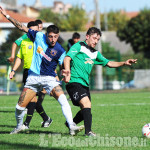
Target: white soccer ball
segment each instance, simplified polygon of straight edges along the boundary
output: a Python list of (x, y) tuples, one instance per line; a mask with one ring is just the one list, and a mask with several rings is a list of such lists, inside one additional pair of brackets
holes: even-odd
[(142, 131), (143, 136), (148, 137), (146, 138), (150, 138), (150, 123), (149, 123), (147, 124), (146, 124), (143, 126)]

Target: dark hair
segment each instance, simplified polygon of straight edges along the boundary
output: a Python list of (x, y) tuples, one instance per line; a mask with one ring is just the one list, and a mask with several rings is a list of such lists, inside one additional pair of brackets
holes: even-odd
[(40, 20), (38, 19), (34, 21), (38, 24), (42, 24), (43, 22)]
[(96, 33), (101, 36), (102, 35), (101, 30), (95, 27), (90, 27), (92, 28), (89, 28), (86, 34), (87, 35), (91, 35)]
[(79, 39), (80, 38), (80, 34), (76, 32), (75, 31), (72, 37), (72, 39)]
[(52, 33), (58, 34), (59, 32), (59, 28), (55, 25), (49, 25), (47, 28), (47, 33), (54, 32)]
[(38, 24), (34, 21), (30, 21), (27, 25), (28, 29), (29, 28), (32, 26), (38, 26)]

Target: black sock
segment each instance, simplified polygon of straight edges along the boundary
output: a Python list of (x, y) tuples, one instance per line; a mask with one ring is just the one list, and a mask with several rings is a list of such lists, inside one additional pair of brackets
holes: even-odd
[(34, 102), (30, 102), (27, 107), (28, 108), (27, 112), (27, 116), (25, 121), (24, 122), (25, 125), (28, 126), (29, 126), (31, 120), (33, 116), (34, 110), (36, 106), (36, 103)]
[(82, 112), (84, 121), (85, 130), (85, 134), (88, 134), (91, 130), (92, 123), (92, 119), (91, 108), (84, 108), (83, 110), (82, 108)]
[(40, 101), (37, 101), (36, 106), (36, 110), (40, 115), (43, 119), (45, 121), (47, 121), (49, 117), (48, 117), (43, 108)]
[(45, 94), (41, 92), (38, 92), (38, 101), (41, 102), (41, 105), (44, 99), (45, 95)]
[(74, 118), (73, 117), (73, 122), (75, 122), (77, 124), (81, 122), (82, 120), (83, 122), (83, 117), (82, 110), (78, 111), (78, 112)]
[[(83, 122), (83, 117), (82, 110), (78, 111), (78, 112), (74, 118), (73, 117), (73, 122), (77, 124), (81, 122), (82, 120)], [(69, 129), (69, 126), (67, 122), (66, 120), (65, 124)]]

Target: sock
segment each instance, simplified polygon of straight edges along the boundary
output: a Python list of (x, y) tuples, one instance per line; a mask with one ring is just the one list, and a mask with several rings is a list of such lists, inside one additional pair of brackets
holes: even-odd
[(36, 103), (34, 102), (30, 102), (27, 107), (28, 108), (26, 120), (24, 122), (25, 125), (28, 126), (29, 126), (31, 120), (33, 116), (34, 110), (36, 106)]
[(17, 127), (16, 128), (18, 129), (22, 126), (23, 122), (24, 112), (25, 107), (20, 107), (17, 103), (16, 108), (15, 115), (17, 123)]
[(82, 109), (83, 116), (85, 129), (85, 134), (88, 134), (91, 130), (92, 123), (92, 119), (91, 108), (86, 108)]
[(83, 117), (82, 110), (78, 111), (78, 112), (74, 118), (73, 117), (73, 122), (75, 122), (77, 124), (81, 122), (82, 120), (83, 122)]
[(49, 117), (47, 115), (44, 110), (43, 106), (42, 106), (40, 101), (37, 101), (36, 106), (36, 110), (42, 118), (44, 120), (42, 121), (47, 121)]
[(69, 104), (65, 95), (63, 94), (61, 94), (58, 99), (58, 101), (60, 104), (62, 109), (63, 115), (64, 115), (69, 126), (69, 128), (71, 124), (72, 126), (73, 122), (72, 113), (71, 108)]
[[(77, 124), (81, 122), (82, 120), (83, 122), (83, 117), (82, 110), (78, 111), (78, 112), (74, 118), (73, 117), (73, 122)], [(66, 120), (65, 124), (69, 129), (69, 126), (67, 122)]]
[(39, 92), (38, 95), (38, 101), (42, 102), (41, 103), (41, 105), (44, 99), (45, 95), (45, 94), (41, 92)]

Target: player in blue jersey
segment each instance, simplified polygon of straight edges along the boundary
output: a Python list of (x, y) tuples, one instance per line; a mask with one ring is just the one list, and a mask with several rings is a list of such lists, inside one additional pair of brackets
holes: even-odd
[(0, 12), (11, 22), (19, 29), (22, 31), (27, 32), (27, 34), (30, 39), (30, 40), (34, 42), (34, 48), (32, 61), (28, 76), (27, 81), (21, 94), (17, 104), (16, 107), (16, 111), (15, 113), (17, 124), (16, 128), (10, 133), (13, 134), (18, 133), (21, 129), (22, 127), (24, 114), (24, 110), (33, 97), (35, 97), (36, 93), (44, 88), (48, 94), (52, 93), (55, 99), (58, 100), (59, 104), (61, 105), (62, 111), (64, 115), (69, 126), (70, 134), (73, 135), (80, 131), (85, 127), (81, 126), (76, 126), (76, 125), (73, 121), (71, 109), (66, 97), (63, 91), (55, 77), (56, 75), (55, 70), (57, 66), (57, 64), (62, 65), (66, 53), (62, 46), (57, 42), (59, 35), (59, 29), (58, 27), (54, 25), (50, 25), (47, 29), (47, 33), (45, 35), (41, 32), (31, 30), (13, 18), (8, 15), (7, 14), (5, 10), (1, 7), (0, 8)]

